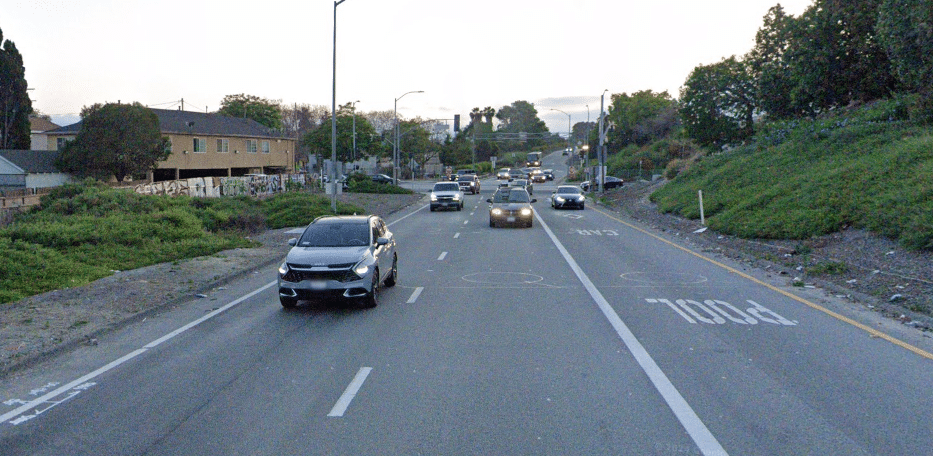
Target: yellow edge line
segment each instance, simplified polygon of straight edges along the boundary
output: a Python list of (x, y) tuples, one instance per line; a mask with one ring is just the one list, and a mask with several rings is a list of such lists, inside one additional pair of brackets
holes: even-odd
[(753, 282), (801, 303), (812, 308), (869, 333), (871, 336), (883, 339), (891, 343), (906, 349), (922, 357), (933, 360), (933, 354), (873, 328), (788, 292), (735, 269), (663, 238), (624, 221), (600, 209), (594, 208), (592, 209), (630, 228), (652, 237), (671, 246), (704, 260)]

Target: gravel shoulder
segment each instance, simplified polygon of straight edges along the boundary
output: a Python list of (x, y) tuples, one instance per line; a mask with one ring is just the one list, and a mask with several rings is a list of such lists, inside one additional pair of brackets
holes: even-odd
[[(261, 246), (223, 251), (213, 255), (155, 265), (128, 271), (120, 271), (85, 286), (52, 291), (0, 306), (0, 378), (13, 371), (36, 364), (59, 353), (87, 344), (95, 345), (99, 336), (170, 308), (201, 299), (211, 291), (236, 278), (260, 269), (264, 270), (283, 259), (289, 248), (287, 229), (270, 230), (250, 237)], [(418, 203), (425, 197), (421, 194), (407, 195), (342, 194), (340, 200), (362, 207), (366, 213), (376, 214), (384, 217)]]
[[(894, 242), (857, 229), (847, 229), (831, 235), (800, 241), (744, 240), (706, 230), (699, 222), (659, 213), (648, 197), (664, 181), (631, 183), (598, 199), (601, 206), (653, 229), (673, 235), (690, 247), (708, 254), (721, 255), (786, 278), (788, 283), (804, 287), (818, 287), (859, 307), (875, 312), (900, 323), (933, 335), (933, 254), (907, 251)], [(267, 231), (251, 237), (260, 243), (260, 247), (230, 250), (204, 257), (155, 265), (131, 271), (122, 271), (82, 287), (53, 291), (0, 306), (0, 378), (16, 370), (39, 363), (52, 356), (85, 344), (96, 344), (97, 337), (167, 309), (200, 299), (211, 291), (240, 276), (269, 267), (283, 258), (287, 251), (288, 229)], [(341, 200), (361, 206), (366, 212), (386, 216), (422, 202), (425, 195), (389, 195), (343, 194)], [(820, 275), (808, 274), (816, 265), (841, 264)]]

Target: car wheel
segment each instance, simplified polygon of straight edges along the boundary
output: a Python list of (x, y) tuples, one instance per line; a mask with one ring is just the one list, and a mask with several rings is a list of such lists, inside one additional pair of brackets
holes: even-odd
[(489, 225), (489, 226), (494, 228), (495, 226), (494, 222), (490, 218)]
[(462, 211), (463, 207), (464, 207), (462, 203), (460, 203), (462, 204), (457, 207), (457, 211)]
[(392, 287), (396, 285), (397, 279), (398, 270), (397, 265), (397, 257), (393, 257), (392, 269), (391, 269), (389, 277), (385, 279), (384, 283), (386, 287)]
[(585, 204), (583, 203), (580, 204), (580, 209), (583, 210), (584, 210), (584, 208)]
[(373, 308), (378, 305), (379, 285), (379, 273), (378, 269), (373, 272), (373, 277), (372, 281), (371, 290), (369, 294), (362, 299), (362, 306), (365, 308)]
[(296, 307), (297, 303), (297, 299), (288, 297), (280, 296), (280, 302), (283, 308), (288, 309), (290, 309)]
[(434, 207), (430, 207), (430, 211), (433, 212), (437, 209)]
[(533, 226), (533, 221), (531, 220), (529, 220), (526, 225), (527, 228), (532, 228)]

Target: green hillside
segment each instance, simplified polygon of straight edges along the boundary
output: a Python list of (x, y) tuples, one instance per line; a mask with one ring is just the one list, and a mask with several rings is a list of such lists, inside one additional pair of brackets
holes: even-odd
[(906, 113), (896, 101), (885, 101), (856, 109), (840, 110), (815, 120), (794, 120), (760, 125), (750, 144), (701, 158), (652, 196), (661, 211), (699, 219), (698, 191), (703, 190), (706, 224), (716, 231), (746, 238), (802, 239), (834, 232), (848, 226), (863, 228), (899, 241), (907, 248), (933, 251), (933, 128), (919, 126), (907, 120)]

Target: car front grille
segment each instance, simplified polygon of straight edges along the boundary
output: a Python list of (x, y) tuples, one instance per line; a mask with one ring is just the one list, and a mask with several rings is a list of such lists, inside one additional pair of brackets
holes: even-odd
[(332, 280), (340, 282), (349, 282), (361, 279), (351, 268), (353, 264), (345, 265), (339, 265), (346, 267), (342, 269), (314, 270), (306, 270), (294, 269), (299, 268), (304, 265), (295, 265), (289, 264), (289, 271), (282, 277), (285, 281), (297, 283), (306, 280)]

